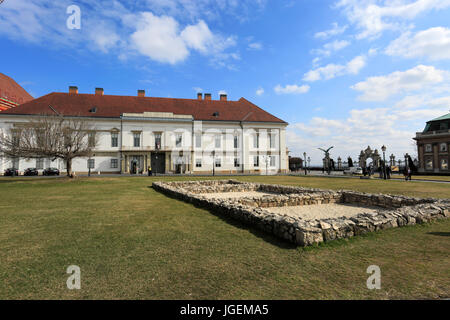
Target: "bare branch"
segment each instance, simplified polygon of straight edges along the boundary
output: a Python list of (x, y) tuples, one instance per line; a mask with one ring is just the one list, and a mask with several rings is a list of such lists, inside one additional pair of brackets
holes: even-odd
[(33, 158), (42, 158), (61, 159), (65, 161), (67, 168), (67, 175), (72, 176), (71, 164), (74, 158), (90, 156), (98, 143), (97, 135), (95, 134), (95, 130), (86, 119), (79, 117), (68, 118), (57, 115), (42, 115), (38, 117), (30, 119), (29, 122), (16, 124), (9, 131), (0, 133), (0, 152), (9, 157), (19, 157), (28, 159)]

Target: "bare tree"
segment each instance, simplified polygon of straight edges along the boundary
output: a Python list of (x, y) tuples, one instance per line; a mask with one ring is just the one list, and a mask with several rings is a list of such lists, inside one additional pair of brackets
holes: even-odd
[(94, 129), (86, 119), (79, 117), (74, 117), (70, 118), (62, 116), (46, 115), (42, 115), (25, 123), (18, 123), (6, 132), (2, 132), (0, 136), (0, 152), (9, 157), (30, 159), (43, 158), (49, 158), (53, 161), (57, 159), (61, 159), (66, 163), (67, 176), (73, 177), (72, 168), (72, 162), (74, 158), (91, 156), (92, 152), (98, 144)]

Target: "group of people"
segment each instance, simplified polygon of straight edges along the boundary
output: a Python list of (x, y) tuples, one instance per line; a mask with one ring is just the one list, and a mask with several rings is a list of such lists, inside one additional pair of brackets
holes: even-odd
[(383, 167), (380, 168), (380, 177), (381, 179), (385, 177), (383, 176), (386, 175), (386, 179), (390, 179), (391, 177), (391, 175), (392, 171), (390, 166), (386, 166), (383, 171)]
[[(384, 174), (386, 174), (386, 179), (390, 179), (391, 177), (392, 171), (390, 166), (386, 166), (384, 170), (382, 165), (380, 168), (379, 174), (381, 179), (384, 178)], [(412, 170), (410, 167), (406, 167), (403, 171), (404, 177), (405, 177), (405, 181), (411, 181), (412, 179)], [(369, 167), (364, 167), (363, 170), (363, 175), (366, 176), (368, 175), (369, 177), (373, 175), (375, 171), (374, 167), (371, 165), (367, 166)]]
[(363, 167), (362, 169), (364, 177), (368, 175), (369, 177), (373, 175), (374, 173), (374, 167), (371, 165), (367, 166), (369, 167)]

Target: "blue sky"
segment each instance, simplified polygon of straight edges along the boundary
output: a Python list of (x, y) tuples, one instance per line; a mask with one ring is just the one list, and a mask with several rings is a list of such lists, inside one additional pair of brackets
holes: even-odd
[[(181, 0), (90, 1), (5, 0), (0, 6), (1, 72), (11, 76), (35, 97), (56, 91), (67, 91), (69, 85), (77, 85), (81, 93), (93, 93), (95, 87), (104, 87), (105, 94), (134, 95), (138, 89), (145, 89), (148, 95), (162, 97), (195, 98), (197, 91), (212, 93), (215, 99), (224, 90), (232, 101), (244, 97), (289, 123), (287, 142), (292, 155), (299, 155), (306, 151), (315, 163), (320, 163), (321, 155), (317, 148), (333, 146), (332, 157), (356, 157), (367, 145), (379, 149), (385, 143), (389, 152), (401, 157), (405, 152), (416, 154), (412, 137), (424, 127), (426, 121), (450, 111), (450, 0), (395, 0), (387, 1), (365, 0)], [(81, 8), (81, 29), (68, 29), (66, 23), (69, 16), (66, 11), (71, 4)]]

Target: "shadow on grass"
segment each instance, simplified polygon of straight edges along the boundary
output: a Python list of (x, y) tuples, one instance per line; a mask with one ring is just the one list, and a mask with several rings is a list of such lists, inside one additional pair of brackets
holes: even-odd
[[(290, 250), (298, 248), (296, 245), (288, 242), (288, 241), (280, 239), (268, 233), (261, 230), (257, 229), (253, 226), (251, 224), (247, 224), (243, 222), (232, 218), (228, 216), (217, 212), (211, 209), (189, 203), (191, 205), (197, 208), (209, 211), (212, 214), (228, 224), (234, 227), (241, 229), (247, 230), (257, 237), (265, 241), (282, 249), (288, 249)], [(164, 196), (168, 197), (177, 201), (187, 203), (173, 196), (162, 193)], [(147, 187), (152, 189), (159, 193), (161, 193), (150, 186)]]
[(450, 232), (429, 232), (428, 234), (437, 236), (450, 237)]

